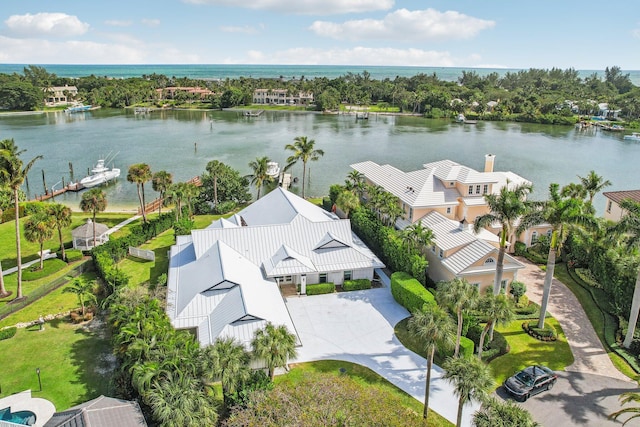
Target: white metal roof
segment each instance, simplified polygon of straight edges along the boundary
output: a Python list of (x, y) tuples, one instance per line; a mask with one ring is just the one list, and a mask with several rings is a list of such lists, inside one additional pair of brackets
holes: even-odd
[[(478, 239), (459, 250), (452, 255), (442, 260), (442, 264), (453, 273), (456, 275), (470, 274), (484, 272), (495, 272), (496, 267), (496, 263), (487, 264), (482, 266), (473, 266), (474, 263), (490, 255), (497, 257), (498, 253), (498, 249), (494, 247), (482, 240)], [(504, 271), (508, 271), (523, 268), (522, 264), (507, 254), (505, 254), (504, 263)]]
[(467, 228), (456, 221), (450, 220), (436, 211), (432, 211), (423, 217), (421, 220), (422, 225), (432, 230), (434, 235), (434, 242), (439, 249), (448, 250), (471, 243), (477, 239)]

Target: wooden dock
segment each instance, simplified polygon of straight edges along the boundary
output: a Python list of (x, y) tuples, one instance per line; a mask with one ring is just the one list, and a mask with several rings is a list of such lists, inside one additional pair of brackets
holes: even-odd
[[(145, 213), (152, 212), (158, 210), (162, 205), (163, 207), (164, 199), (162, 198), (156, 198), (151, 202), (145, 205)], [(198, 187), (202, 186), (201, 180), (199, 176), (196, 176), (187, 181), (188, 184), (193, 184)], [(139, 207), (137, 210), (137, 214), (140, 215), (142, 214), (142, 211)]]
[(73, 192), (77, 192), (82, 190), (86, 187), (79, 183), (72, 183), (74, 184), (69, 184), (62, 188), (58, 190), (48, 192), (42, 195), (38, 195), (34, 197), (34, 201), (43, 201), (48, 200), (57, 196), (65, 193), (69, 191)]
[(279, 182), (279, 186), (287, 190), (288, 190), (290, 186), (292, 181), (292, 177), (291, 174), (287, 173), (283, 173), (280, 175)]

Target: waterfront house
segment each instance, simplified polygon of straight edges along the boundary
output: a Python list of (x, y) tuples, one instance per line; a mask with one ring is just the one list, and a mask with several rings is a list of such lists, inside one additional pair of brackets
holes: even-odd
[(45, 104), (48, 106), (66, 105), (73, 101), (78, 94), (77, 86), (70, 86), (66, 85), (64, 86), (55, 86), (44, 88), (43, 90), (45, 93)]
[(297, 93), (291, 93), (286, 89), (255, 89), (253, 95), (253, 103), (267, 105), (271, 104), (276, 105), (308, 105), (313, 104), (314, 100), (313, 93), (301, 91)]
[(296, 332), (280, 291), (281, 287), (298, 287), (301, 294), (305, 294), (307, 284), (330, 282), (339, 285), (350, 279), (373, 279), (374, 269), (385, 266), (351, 230), (349, 219), (342, 219), (279, 187), (273, 191), (231, 217), (214, 221), (207, 229), (194, 230), (188, 235), (178, 237), (175, 245), (171, 247), (168, 280), (167, 313), (174, 327), (193, 331), (202, 346), (210, 345), (219, 337), (231, 336), (249, 348), (255, 331), (263, 328), (267, 322), (286, 326), (292, 334)]
[(621, 200), (629, 199), (640, 204), (640, 190), (624, 190), (622, 191), (618, 191), (604, 192), (602, 193), (605, 198), (606, 203), (604, 217), (606, 219), (614, 221), (618, 221), (625, 215), (625, 211), (620, 206)]

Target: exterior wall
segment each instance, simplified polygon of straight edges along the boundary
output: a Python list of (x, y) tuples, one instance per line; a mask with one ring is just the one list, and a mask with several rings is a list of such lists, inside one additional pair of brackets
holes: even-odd
[(620, 206), (615, 202), (607, 198), (606, 199), (606, 203), (604, 217), (605, 219), (615, 221), (619, 221), (624, 214), (624, 210), (620, 208)]
[(466, 212), (466, 221), (470, 223), (474, 223), (477, 217), (485, 214), (489, 212), (488, 206), (484, 205), (485, 206), (479, 206), (467, 207)]
[(437, 282), (442, 281), (448, 281), (454, 279), (455, 277), (451, 272), (442, 266), (441, 261), (437, 253), (435, 254), (428, 249), (426, 256), (428, 263), (428, 267), (427, 272), (430, 279), (437, 283)]
[[(490, 272), (479, 274), (460, 276), (465, 279), (470, 283), (479, 285), (479, 290), (481, 294), (488, 289), (493, 289), (493, 286), (495, 278), (495, 271), (493, 270)], [(509, 292), (509, 287), (513, 280), (516, 280), (517, 276), (517, 272), (513, 271), (504, 271), (502, 279), (507, 281), (507, 286), (506, 291)]]
[(532, 237), (535, 231), (539, 235), (546, 235), (553, 228), (547, 225), (545, 226), (535, 226), (531, 227), (521, 234), (519, 235), (517, 240), (524, 243), (528, 247), (529, 247), (536, 242), (532, 242)]
[(299, 92), (298, 94), (293, 94), (289, 95), (287, 89), (255, 89), (253, 95), (253, 104), (268, 104), (287, 105), (289, 104), (306, 105), (313, 103), (314, 98), (312, 93)]
[[(372, 280), (373, 278), (374, 268), (368, 268), (366, 269), (358, 269), (352, 270), (352, 279), (365, 279)], [(339, 285), (343, 284), (344, 280), (344, 270), (334, 271), (327, 272), (327, 282), (330, 282)], [(311, 274), (307, 274), (307, 285), (311, 284), (315, 284), (319, 283), (319, 273), (313, 273)], [(295, 276), (294, 280), (296, 284), (300, 284), (300, 280), (299, 276)]]

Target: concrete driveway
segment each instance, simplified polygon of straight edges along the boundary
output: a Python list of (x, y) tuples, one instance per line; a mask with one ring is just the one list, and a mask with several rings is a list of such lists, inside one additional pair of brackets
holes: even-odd
[[(388, 287), (382, 288), (325, 295), (297, 297), (287, 297), (286, 303), (302, 343), (302, 347), (298, 349), (298, 358), (294, 362), (303, 362), (319, 360), (344, 360), (368, 367), (420, 401), (424, 401), (426, 360), (407, 349), (398, 341), (394, 334), (394, 325), (410, 315), (405, 309), (395, 302)], [(429, 407), (455, 424), (458, 404), (451, 383), (442, 379), (443, 370), (435, 365), (432, 371)], [(465, 405), (462, 425), (470, 426), (473, 413), (480, 407), (476, 402)]]

